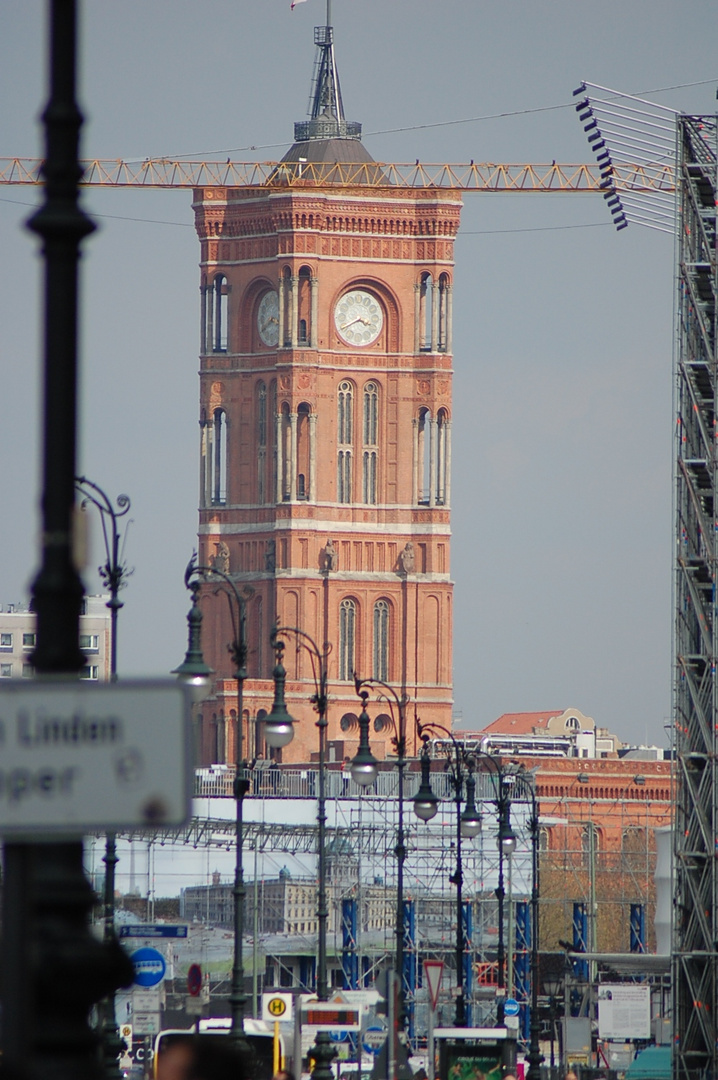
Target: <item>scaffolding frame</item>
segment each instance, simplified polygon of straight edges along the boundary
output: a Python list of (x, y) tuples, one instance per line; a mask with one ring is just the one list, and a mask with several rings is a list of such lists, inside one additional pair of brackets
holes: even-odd
[(677, 118), (678, 197), (676, 363), (675, 368), (676, 420), (676, 523), (674, 724), (677, 777), (676, 822), (674, 832), (674, 944), (673, 948), (674, 1074), (677, 1080), (694, 1080), (715, 1074), (718, 1061), (718, 879), (716, 853), (718, 837), (716, 763), (718, 710), (716, 696), (716, 558), (716, 490), (718, 477), (715, 430), (718, 381), (716, 335), (718, 284), (716, 273), (716, 202), (718, 198), (717, 117), (684, 115)]

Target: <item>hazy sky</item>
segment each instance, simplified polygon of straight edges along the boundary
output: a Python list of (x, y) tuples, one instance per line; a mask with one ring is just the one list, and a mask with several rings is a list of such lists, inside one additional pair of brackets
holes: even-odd
[[(481, 727), (505, 711), (576, 707), (625, 738), (663, 742), (671, 689), (673, 238), (633, 225), (616, 235), (601, 198), (592, 195), (468, 195), (456, 248), (453, 521), (455, 704), (466, 726)], [(337, 54), (347, 118), (363, 122), (366, 146), (378, 161), (583, 162), (591, 158), (573, 107), (572, 91), (582, 79), (649, 96), (667, 106), (695, 113), (716, 111), (718, 7), (713, 0), (608, 0), (604, 3), (452, 0), (333, 0)], [(100, 226), (83, 255), (81, 470), (114, 495), (127, 491), (133, 503), (126, 557), (133, 568), (120, 618), (120, 669), (123, 674), (164, 674), (182, 659), (186, 642), (183, 570), (195, 544), (198, 489), (198, 250), (189, 193), (90, 189), (83, 202)], [(82, 3), (81, 101), (87, 117), (82, 156), (131, 159), (182, 155), (274, 160), (288, 148), (295, 120), (304, 119), (314, 57), (313, 26), (324, 22), (324, 0), (309, 0), (290, 14), (288, 0), (122, 0)], [(39, 408), (39, 266), (35, 240), (21, 228), (38, 189), (0, 188), (0, 345), (2, 364), (0, 602), (23, 601), (37, 564)], [(0, 156), (40, 155), (39, 114), (46, 98), (44, 2), (4, 0), (0, 14), (0, 94), (3, 102)]]

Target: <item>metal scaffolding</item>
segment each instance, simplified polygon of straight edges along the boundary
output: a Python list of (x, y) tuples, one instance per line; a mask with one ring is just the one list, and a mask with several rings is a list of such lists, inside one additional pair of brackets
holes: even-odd
[(716, 273), (716, 203), (718, 199), (716, 117), (682, 116), (677, 120), (678, 200), (677, 260), (676, 453), (676, 488), (675, 739), (678, 786), (675, 829), (675, 906), (673, 980), (676, 1078), (683, 1080), (715, 1075), (718, 1058), (718, 883), (717, 879), (716, 762), (718, 713), (716, 697), (716, 582), (718, 547), (716, 537), (716, 396), (717, 388), (716, 323), (718, 284)]

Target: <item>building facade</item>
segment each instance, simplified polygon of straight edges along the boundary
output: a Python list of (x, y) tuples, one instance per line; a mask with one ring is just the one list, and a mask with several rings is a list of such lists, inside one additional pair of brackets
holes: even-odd
[[(0, 678), (32, 678), (34, 674), (31, 657), (36, 641), (36, 615), (25, 606), (18, 604), (8, 604), (0, 614)], [(108, 681), (110, 676), (111, 636), (110, 612), (106, 606), (109, 596), (105, 595), (86, 596), (82, 601), (79, 644), (85, 656), (85, 665), (78, 677), (88, 681)]]
[[(345, 120), (334, 59), (332, 27), (315, 28), (318, 60), (311, 121), (295, 125), (295, 141), (270, 185), (259, 188), (195, 188), (194, 205), (201, 250), (201, 460), (199, 560), (227, 571), (247, 596), (249, 656), (242, 722), (249, 756), (265, 756), (259, 721), (272, 704), (270, 630), (274, 623), (303, 629), (316, 643), (331, 643), (329, 740), (347, 739), (346, 754), (351, 756), (357, 744), (354, 674), (381, 678), (411, 696), (424, 720), (452, 725), (452, 585), (450, 577), (450, 511), (453, 248), (462, 204), (455, 193), (391, 187), (360, 142), (360, 125)], [(232, 635), (225, 603), (205, 588), (203, 652), (216, 673), (214, 693), (201, 710), (198, 734), (200, 764), (233, 760), (237, 695), (226, 646)], [(308, 760), (317, 740), (309, 698), (314, 690), (310, 658), (287, 641), (287, 705), (299, 723), (293, 743), (282, 752), (284, 761)], [(306, 161), (326, 168), (329, 179), (320, 185), (300, 182)], [(356, 184), (332, 186), (331, 169), (356, 169)]]

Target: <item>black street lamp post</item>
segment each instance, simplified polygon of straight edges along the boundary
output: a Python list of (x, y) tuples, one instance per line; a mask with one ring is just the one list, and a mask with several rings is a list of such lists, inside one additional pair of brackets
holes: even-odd
[[(331, 646), (327, 641), (321, 649), (307, 633), (296, 627), (275, 626), (270, 637), (276, 660), (274, 671), (275, 695), (272, 709), (264, 721), (265, 740), (270, 747), (278, 749), (289, 744), (293, 737), (295, 721), (287, 711), (284, 696), (286, 672), (282, 662), (285, 644), (282, 638), (288, 636), (295, 640), (297, 652), (304, 650), (310, 657), (315, 688), (315, 692), (310, 699), (318, 716), (316, 724), (319, 732), (318, 822), (318, 891), (317, 920), (318, 924), (317, 997), (320, 1002), (328, 1001), (327, 960), (327, 925), (328, 913), (326, 887), (326, 758), (327, 754), (328, 662)], [(312, 1075), (313, 1080), (332, 1080), (331, 1062), (336, 1054), (327, 1031), (318, 1031), (311, 1054), (315, 1063)]]
[[(360, 679), (355, 676), (356, 690), (362, 699), (363, 707), (360, 719), (360, 747), (351, 765), (352, 776), (356, 783), (362, 786), (372, 783), (376, 776), (376, 764), (368, 745), (368, 715), (363, 727), (368, 694), (364, 687), (378, 688), (389, 704), (393, 736), (392, 742), (396, 755), (396, 765), (398, 773), (398, 817), (395, 851), (397, 869), (397, 900), (395, 938), (396, 942), (395, 963), (398, 986), (398, 997), (396, 1021), (400, 1040), (404, 1045), (406, 1041), (406, 999), (404, 979), (404, 891), (403, 886), (406, 849), (403, 812), (404, 800), (404, 778), (406, 763), (406, 709), (409, 699), (405, 693), (399, 695), (394, 688), (382, 680), (376, 678)], [(367, 752), (371, 757), (373, 771), (367, 778), (366, 759)], [(383, 731), (384, 724), (377, 719), (374, 726), (376, 731)], [(367, 733), (366, 748), (362, 746), (361, 739), (365, 729)], [(393, 713), (396, 705), (396, 717)]]
[[(89, 503), (99, 510), (106, 560), (98, 569), (103, 585), (109, 590), (110, 598), (106, 605), (110, 612), (110, 682), (117, 682), (117, 636), (118, 614), (123, 604), (118, 595), (131, 571), (127, 569), (121, 552), (122, 536), (118, 521), (128, 513), (131, 505), (129, 497), (123, 493), (116, 497), (116, 509), (109, 496), (97, 485), (83, 476), (75, 479), (75, 489), (82, 498), (82, 510)], [(106, 1080), (121, 1080), (119, 1058), (125, 1045), (119, 1034), (115, 1016), (115, 999), (112, 993), (98, 1004), (99, 1027), (102, 1034)], [(107, 832), (103, 860), (106, 868), (105, 873), (103, 907), (103, 941), (111, 945), (116, 939), (114, 924), (115, 910), (115, 869), (118, 862), (115, 833)], [(125, 540), (127, 533), (128, 520), (125, 524)]]
[(539, 870), (539, 824), (538, 807), (534, 780), (520, 771), (515, 776), (515, 780), (521, 790), (531, 801), (532, 813), (529, 825), (532, 857), (531, 924), (531, 995), (528, 1063), (527, 1080), (541, 1080), (541, 1065), (544, 1059), (540, 1051), (540, 1024), (538, 1012), (539, 955), (539, 901), (540, 893)]
[[(475, 782), (474, 773), (476, 760), (474, 755), (466, 752), (449, 731), (437, 725), (419, 725), (425, 743), (422, 750), (422, 782), (414, 801), (414, 812), (423, 820), (428, 821), (435, 815), (438, 803), (431, 791), (430, 782), (429, 733), (440, 733), (443, 740), (448, 739), (451, 745), (443, 744), (447, 755), (456, 808), (456, 868), (449, 880), (457, 886), (456, 916), (456, 953), (457, 983), (455, 1027), (467, 1027), (467, 1019), (464, 971), (466, 944), (464, 927), (462, 839), (474, 838), (481, 830), (481, 818), (475, 803)], [(465, 809), (461, 810), (464, 786), (466, 790)]]
[(499, 873), (497, 890), (499, 934), (498, 951), (498, 980), (499, 996), (497, 1004), (497, 1026), (504, 1023), (505, 968), (506, 964), (504, 941), (504, 889), (503, 862), (504, 856), (510, 857), (516, 849), (516, 837), (511, 827), (510, 814), (511, 801), (510, 790), (516, 788), (531, 801), (532, 812), (529, 827), (531, 841), (532, 863), (531, 916), (531, 958), (530, 963), (531, 981), (530, 1022), (527, 1080), (541, 1080), (540, 1066), (544, 1059), (540, 1051), (540, 1024), (538, 1012), (539, 952), (539, 827), (538, 806), (533, 778), (524, 772), (506, 771), (498, 758), (478, 750), (479, 759), (490, 763), (494, 776), (498, 822)]
[(229, 574), (219, 567), (197, 565), (194, 555), (185, 572), (185, 585), (192, 593), (192, 607), (188, 616), (189, 634), (189, 646), (185, 661), (175, 672), (179, 678), (189, 682), (200, 689), (200, 697), (211, 673), (204, 663), (201, 651), (200, 634), (202, 617), (199, 608), (199, 594), (204, 583), (211, 588), (215, 595), (222, 594), (227, 598), (233, 636), (227, 647), (232, 659), (237, 687), (237, 715), (235, 741), (235, 773), (233, 791), (236, 808), (235, 831), (235, 870), (233, 890), (234, 912), (234, 943), (230, 1000), (231, 1024), (230, 1035), (239, 1050), (247, 1055), (252, 1050), (245, 1036), (244, 1017), (247, 998), (244, 987), (243, 945), (245, 902), (246, 893), (243, 870), (243, 803), (249, 787), (243, 741), (243, 706), (244, 684), (247, 674), (246, 600)]

